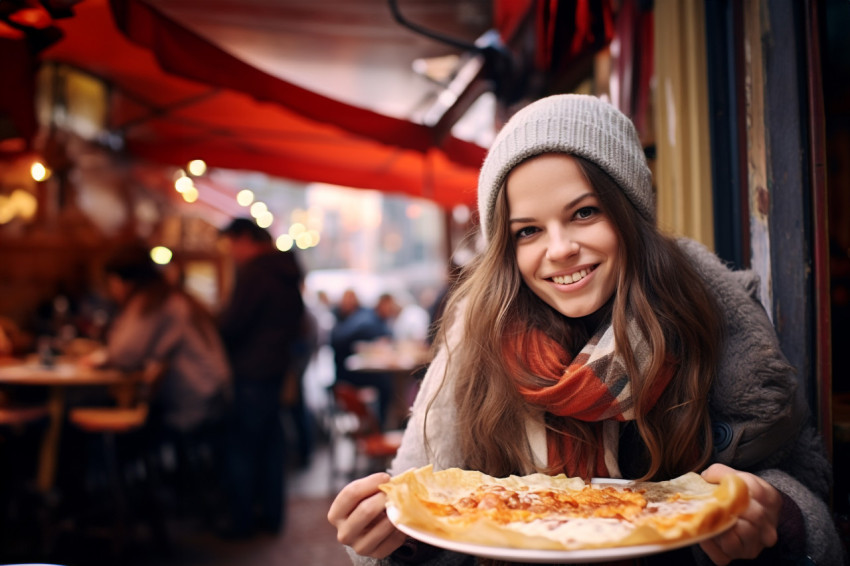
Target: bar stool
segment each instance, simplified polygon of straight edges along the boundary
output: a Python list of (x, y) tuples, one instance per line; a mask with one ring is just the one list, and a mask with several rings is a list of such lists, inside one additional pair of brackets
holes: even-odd
[[(103, 447), (109, 488), (112, 498), (113, 516), (112, 541), (114, 554), (118, 555), (123, 551), (127, 536), (130, 514), (130, 509), (124, 471), (133, 466), (142, 470), (140, 485), (155, 490), (151, 478), (144, 434), (148, 419), (150, 400), (166, 368), (164, 364), (151, 361), (129, 386), (117, 392), (118, 402), (116, 406), (104, 407), (80, 407), (72, 409), (68, 415), (68, 421), (79, 430), (98, 437)], [(167, 546), (168, 538), (155, 493), (150, 494), (143, 499), (149, 522), (155, 536), (161, 544)], [(128, 449), (125, 454), (121, 448)]]

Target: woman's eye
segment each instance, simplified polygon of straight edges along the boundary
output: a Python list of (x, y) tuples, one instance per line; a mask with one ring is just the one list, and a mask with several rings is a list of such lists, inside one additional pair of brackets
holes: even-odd
[(575, 212), (575, 217), (579, 219), (587, 219), (592, 217), (600, 212), (599, 208), (590, 206), (586, 206), (579, 209)]
[(524, 227), (520, 229), (515, 232), (515, 238), (520, 239), (528, 237), (532, 235), (536, 232), (536, 227), (527, 226), (529, 227)]

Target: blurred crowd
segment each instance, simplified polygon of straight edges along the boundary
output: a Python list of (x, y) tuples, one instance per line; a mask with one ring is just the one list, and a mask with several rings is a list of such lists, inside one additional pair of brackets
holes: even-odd
[[(73, 294), (61, 291), (38, 308), (30, 325), (22, 327), (0, 317), (0, 360), (34, 358), (45, 367), (64, 359), (89, 368), (115, 368), (131, 374), (155, 362), (163, 369), (150, 396), (150, 409), (145, 426), (145, 445), (157, 469), (159, 488), (171, 486), (182, 512), (197, 513), (219, 537), (244, 538), (263, 532), (279, 533), (286, 526), (286, 472), (309, 465), (318, 441), (327, 440), (325, 412), (333, 409), (333, 386), (343, 381), (363, 391), (382, 427), (401, 425), (391, 417), (391, 406), (399, 398), (398, 371), (409, 373), (427, 357), (431, 327), (437, 314), (442, 290), (426, 290), (416, 298), (383, 292), (374, 304), (363, 304), (354, 289), (343, 289), (335, 302), (324, 289), (307, 294), (304, 274), (294, 252), (277, 250), (269, 233), (250, 219), (237, 218), (221, 230), (222, 246), (236, 267), (232, 290), (219, 312), (214, 313), (152, 261), (149, 248), (139, 243), (121, 246), (104, 266), (105, 294), (92, 291)], [(86, 435), (69, 430), (63, 435), (57, 487), (67, 500), (85, 496), (100, 463)], [(46, 393), (0, 386), (0, 407), (45, 401)], [(107, 406), (116, 402), (107, 391), (85, 390), (67, 398), (70, 406)], [(0, 486), (4, 517), (17, 485)], [(417, 355), (405, 362), (385, 361), (387, 352)], [(0, 456), (14, 449), (0, 429)], [(365, 366), (352, 365), (353, 358), (370, 356)], [(404, 390), (404, 400), (414, 394)]]

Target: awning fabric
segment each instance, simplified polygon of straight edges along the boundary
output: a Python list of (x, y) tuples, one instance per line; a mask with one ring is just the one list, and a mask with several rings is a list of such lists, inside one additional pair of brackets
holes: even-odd
[[(39, 53), (38, 61), (68, 64), (102, 79), (111, 89), (107, 129), (120, 135), (129, 154), (155, 163), (182, 166), (191, 159), (202, 158), (212, 167), (257, 171), (304, 182), (321, 182), (400, 193), (427, 198), (447, 207), (459, 204), (474, 205), (477, 173), (486, 149), (453, 137), (440, 137), (429, 127), (347, 104), (282, 80), (240, 60), (151, 6), (146, 0), (52, 0), (62, 9), (48, 15), (22, 10), (28, 29), (61, 30), (63, 38)], [(494, 21), (503, 38), (510, 38), (530, 15), (537, 30), (536, 62), (539, 73), (557, 74), (560, 67), (607, 44), (611, 36), (610, 0), (495, 0)], [(32, 129), (31, 106), (29, 115), (18, 118), (11, 128), (25, 135)], [(21, 24), (6, 16), (7, 41), (16, 41)], [(38, 7), (36, 0), (27, 0), (24, 7)], [(6, 108), (12, 102), (0, 100)]]
[[(428, 128), (346, 105), (271, 77), (235, 59), (137, 1), (113, 2), (118, 22), (124, 22), (132, 42), (118, 30), (108, 0), (86, 0), (75, 6), (75, 16), (54, 22), (64, 32), (64, 38), (41, 54), (41, 60), (69, 64), (103, 79), (113, 89), (108, 124), (112, 131), (121, 133), (130, 154), (156, 162), (181, 166), (191, 159), (203, 158), (209, 166), (258, 171), (291, 179), (389, 191), (427, 198), (443, 205), (474, 204), (477, 173), (485, 149), (454, 139), (439, 148), (428, 146)], [(162, 61), (181, 76), (164, 71)]]

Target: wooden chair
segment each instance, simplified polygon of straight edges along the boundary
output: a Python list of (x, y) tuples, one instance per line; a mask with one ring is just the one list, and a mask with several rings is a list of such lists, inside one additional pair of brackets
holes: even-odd
[[(99, 436), (104, 450), (107, 478), (111, 494), (114, 519), (112, 534), (113, 552), (118, 555), (122, 551), (127, 537), (130, 513), (124, 473), (131, 465), (144, 468), (144, 480), (150, 480), (146, 444), (142, 436), (148, 420), (151, 399), (166, 369), (166, 365), (160, 362), (149, 362), (143, 370), (126, 384), (113, 389), (112, 393), (117, 405), (106, 407), (77, 407), (69, 411), (68, 420), (73, 426), (86, 433)], [(148, 518), (155, 536), (161, 544), (168, 544), (164, 524), (155, 495), (149, 494), (143, 502), (147, 509)], [(126, 455), (119, 450), (121, 439), (127, 446), (134, 443), (126, 441), (134, 435), (135, 446), (129, 446)]]
[[(349, 481), (357, 477), (386, 469), (400, 447), (403, 430), (383, 431), (377, 417), (364, 399), (364, 390), (346, 383), (338, 382), (332, 386), (331, 435), (331, 479), (334, 484), (340, 476)], [(354, 447), (354, 457), (349, 466), (345, 467), (340, 454), (341, 444), (348, 442)]]

